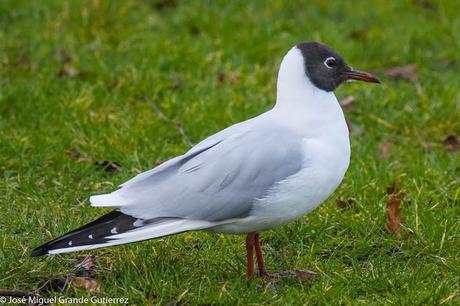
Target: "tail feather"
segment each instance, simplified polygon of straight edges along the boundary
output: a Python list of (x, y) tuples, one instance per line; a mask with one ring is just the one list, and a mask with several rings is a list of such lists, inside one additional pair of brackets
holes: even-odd
[(182, 219), (176, 218), (156, 218), (146, 220), (135, 218), (118, 211), (112, 211), (96, 220), (38, 247), (32, 251), (32, 256), (41, 256), (45, 255), (71, 252), (98, 248), (140, 241), (179, 233), (199, 228), (200, 226)]

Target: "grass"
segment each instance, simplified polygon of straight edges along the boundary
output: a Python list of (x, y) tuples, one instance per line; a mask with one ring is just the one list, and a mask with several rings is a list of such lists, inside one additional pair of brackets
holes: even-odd
[[(75, 260), (82, 253), (44, 258), (29, 258), (31, 248), (102, 215), (106, 210), (90, 208), (87, 199), (90, 195), (111, 190), (140, 171), (188, 150), (188, 145), (173, 124), (167, 123), (158, 116), (144, 96), (155, 102), (167, 116), (181, 123), (194, 143), (230, 125), (268, 110), (274, 102), (277, 69), (282, 56), (293, 44), (310, 39), (318, 40), (337, 48), (353, 67), (374, 71), (383, 81), (381, 87), (355, 83), (342, 86), (335, 92), (340, 99), (353, 94), (357, 103), (345, 114), (351, 123), (352, 161), (343, 183), (325, 204), (303, 219), (261, 235), (270, 271), (298, 268), (315, 270), (319, 277), (311, 281), (283, 280), (270, 287), (260, 278), (251, 283), (246, 280), (243, 237), (189, 233), (163, 239), (97, 251), (97, 279), (103, 289), (97, 296), (128, 297), (131, 304), (164, 303), (275, 304), (338, 304), (369, 305), (460, 304), (460, 154), (448, 152), (442, 141), (449, 135), (460, 135), (460, 82), (458, 52), (460, 45), (459, 1), (451, 1), (366, 1), (299, 2), (289, 1), (208, 1), (21, 1), (5, 0), (0, 2), (0, 288), (33, 290), (37, 285), (37, 279), (71, 271)], [(408, 233), (399, 238), (385, 230), (387, 189), (396, 179), (405, 194), (401, 207)], [(416, 79), (411, 82), (389, 79), (382, 74), (387, 67), (417, 64)], [(94, 166), (100, 160), (120, 163), (121, 171), (107, 172)], [(355, 198), (354, 209), (342, 209), (335, 203), (337, 198)], [(392, 144), (388, 156), (382, 158), (381, 149), (383, 142)], [(77, 296), (93, 295), (82, 290)]]

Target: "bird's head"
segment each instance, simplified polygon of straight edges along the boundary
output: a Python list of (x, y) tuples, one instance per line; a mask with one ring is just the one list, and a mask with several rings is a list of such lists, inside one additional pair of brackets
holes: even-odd
[(317, 87), (328, 92), (335, 90), (340, 84), (348, 80), (357, 80), (375, 83), (380, 83), (378, 79), (370, 73), (352, 69), (350, 66), (348, 66), (340, 54), (331, 48), (317, 42), (310, 41), (308, 42), (301, 43), (296, 46), (300, 51), (303, 57), (304, 67), (305, 73), (312, 83)]

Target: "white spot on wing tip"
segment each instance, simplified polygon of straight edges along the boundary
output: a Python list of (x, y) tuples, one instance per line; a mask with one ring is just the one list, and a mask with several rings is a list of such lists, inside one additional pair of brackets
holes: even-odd
[(93, 239), (93, 235), (91, 233), (88, 237), (89, 239)]
[(113, 228), (112, 228), (110, 232), (113, 234), (117, 234), (118, 232), (117, 233), (117, 228), (115, 227)]
[(140, 219), (137, 219), (133, 224), (133, 226), (138, 227), (143, 226), (144, 220)]
[(70, 246), (72, 246), (72, 241), (69, 241), (68, 244)]

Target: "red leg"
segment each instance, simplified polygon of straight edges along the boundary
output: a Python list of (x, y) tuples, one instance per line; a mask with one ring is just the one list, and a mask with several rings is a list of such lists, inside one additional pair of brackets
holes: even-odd
[(248, 233), (246, 239), (247, 260), (247, 275), (250, 280), (254, 277), (254, 261), (253, 254), (255, 242), (255, 233)]
[(255, 233), (254, 238), (256, 255), (258, 264), (259, 272), (260, 275), (263, 276), (268, 276), (268, 274), (266, 270), (264, 260), (262, 251), (259, 240), (259, 234), (257, 233)]

